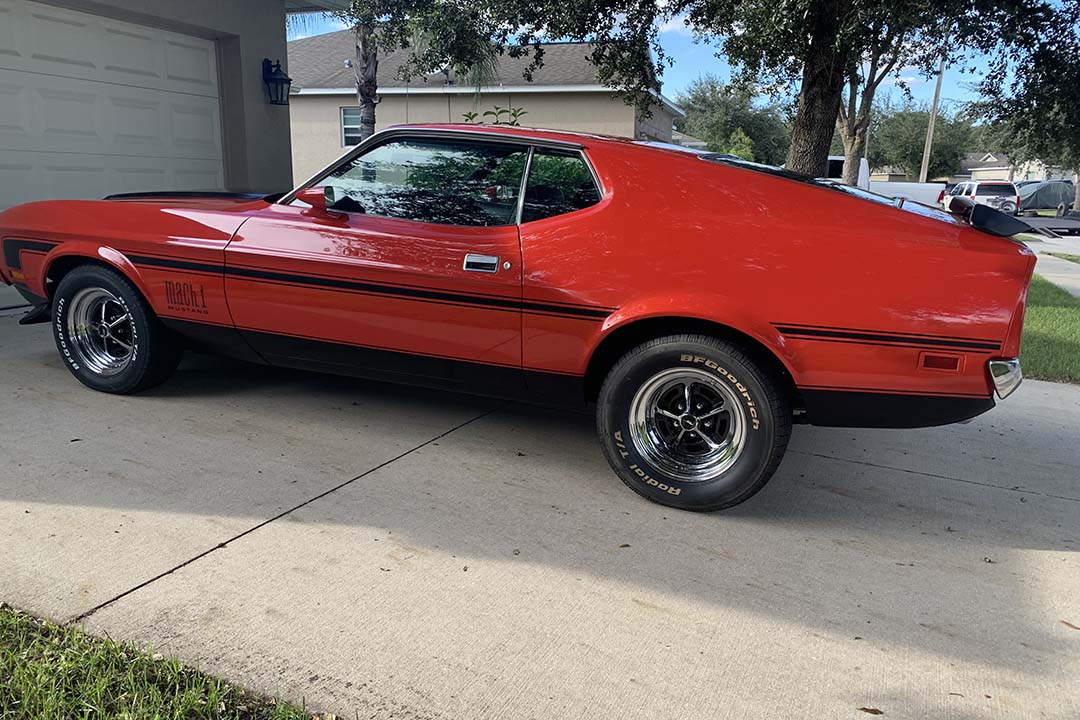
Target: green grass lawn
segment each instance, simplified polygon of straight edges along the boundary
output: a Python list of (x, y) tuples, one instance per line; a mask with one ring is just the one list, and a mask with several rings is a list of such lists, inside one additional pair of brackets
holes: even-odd
[(1043, 237), (1041, 236), (1030, 233), (1020, 233), (1015, 236), (1015, 239), (1019, 240), (1026, 243), (1037, 242), (1043, 242)]
[(1051, 256), (1070, 261), (1076, 263), (1080, 263), (1080, 255), (1077, 255), (1065, 253), (1056, 253), (1052, 252), (1046, 254)]
[(65, 720), (77, 718), (122, 718), (126, 720), (310, 720), (313, 716), (293, 706), (258, 696), (185, 666), (175, 660), (148, 655), (131, 646), (89, 636), (76, 628), (61, 627), (0, 605), (0, 718), (7, 720)]
[(1035, 274), (1029, 291), (1021, 353), (1021, 361), (1024, 375), (1031, 378), (1071, 382), (1080, 382), (1080, 299)]

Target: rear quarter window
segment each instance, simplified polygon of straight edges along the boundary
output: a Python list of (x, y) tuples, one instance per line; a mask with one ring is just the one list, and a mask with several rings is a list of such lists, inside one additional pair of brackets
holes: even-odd
[(1016, 189), (1010, 184), (978, 184), (976, 192), (976, 196), (1012, 196), (1017, 194)]

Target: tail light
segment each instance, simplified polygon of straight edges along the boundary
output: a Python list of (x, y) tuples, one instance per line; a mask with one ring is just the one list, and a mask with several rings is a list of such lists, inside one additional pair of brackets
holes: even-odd
[(945, 190), (941, 190), (939, 193), (937, 200), (937, 203), (942, 203), (945, 196)]

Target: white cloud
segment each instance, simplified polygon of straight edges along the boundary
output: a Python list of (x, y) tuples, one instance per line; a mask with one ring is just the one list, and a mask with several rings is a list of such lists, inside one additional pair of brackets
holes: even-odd
[(688, 24), (686, 15), (683, 15), (670, 18), (660, 25), (658, 29), (658, 34), (663, 34), (670, 33), (687, 36), (692, 36), (694, 31), (692, 26)]

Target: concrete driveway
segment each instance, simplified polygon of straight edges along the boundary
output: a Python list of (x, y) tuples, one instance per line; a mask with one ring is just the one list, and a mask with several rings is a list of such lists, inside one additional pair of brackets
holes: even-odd
[(889, 718), (1077, 718), (1080, 706), (1080, 387), (1028, 382), (1014, 398), (972, 424), (920, 431), (864, 431), (797, 428), (790, 453), (774, 480), (750, 502), (725, 513), (698, 516), (650, 505), (622, 486), (602, 460), (589, 417), (370, 383), (192, 359), (166, 387), (140, 397), (112, 397), (85, 390), (61, 367), (46, 326), (21, 327), (0, 317), (0, 601), (169, 652), (242, 684), (349, 717), (456, 718), (860, 718), (876, 708)]

